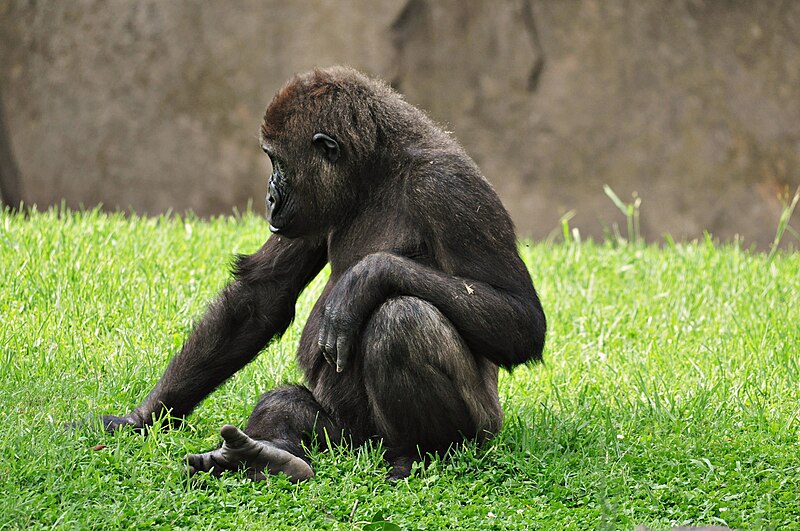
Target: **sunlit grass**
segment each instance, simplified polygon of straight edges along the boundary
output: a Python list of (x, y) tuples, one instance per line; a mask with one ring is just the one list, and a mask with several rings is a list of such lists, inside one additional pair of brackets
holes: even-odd
[(315, 454), (316, 478), (297, 487), (278, 477), (256, 485), (235, 474), (193, 488), (182, 474), (182, 455), (215, 446), (222, 423), (243, 424), (260, 393), (278, 384), (301, 379), (293, 358), (302, 323), (325, 279), (319, 277), (298, 301), (298, 319), (286, 335), (201, 405), (181, 430), (140, 437), (130, 433), (107, 435), (90, 429), (63, 431), (62, 424), (94, 412), (123, 413), (143, 399), (206, 305), (227, 279), (232, 255), (256, 250), (266, 235), (266, 224), (255, 215), (202, 221), (194, 218), (152, 218), (52, 211), (24, 216), (0, 215), (0, 521), (0, 527), (129, 528), (379, 528), (387, 520), (405, 529), (631, 529), (640, 523), (659, 530), (678, 524), (725, 524), (741, 528), (792, 528), (800, 515), (800, 255), (777, 251), (773, 257), (707, 241), (660, 247), (618, 243), (520, 244), (543, 301), (550, 326), (544, 364), (521, 368), (500, 377), (507, 426), (486, 448), (463, 447), (447, 460), (437, 460), (396, 486), (385, 483), (380, 447)]

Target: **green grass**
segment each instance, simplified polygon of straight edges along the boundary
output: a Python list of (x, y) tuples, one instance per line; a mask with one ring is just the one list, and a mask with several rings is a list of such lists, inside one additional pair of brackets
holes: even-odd
[(236, 474), (192, 486), (182, 473), (181, 458), (188, 452), (203, 451), (217, 444), (219, 427), (226, 422), (242, 425), (261, 392), (279, 383), (300, 379), (292, 357), (304, 318), (324, 279), (317, 279), (298, 302), (298, 321), (287, 334), (201, 405), (181, 430), (141, 437), (129, 432), (108, 435), (92, 429), (65, 432), (61, 424), (94, 412), (123, 413), (143, 399), (208, 302), (226, 281), (232, 254), (255, 251), (266, 234), (266, 224), (253, 214), (204, 222), (194, 218), (150, 218), (52, 211), (23, 217), (0, 214), (0, 528), (182, 528), (391, 529), (390, 522), (404, 529), (631, 529), (640, 523), (659, 530), (678, 524), (725, 524), (739, 528), (798, 528), (800, 506), (800, 254), (777, 252), (773, 257), (707, 241), (663, 247), (613, 243), (522, 244), (521, 249), (541, 295), (550, 322), (545, 365), (522, 367), (500, 379), (507, 426), (486, 448), (462, 447), (448, 460), (438, 460), (397, 485), (386, 484), (380, 447), (314, 454), (316, 478), (295, 487), (279, 476), (255, 485)]

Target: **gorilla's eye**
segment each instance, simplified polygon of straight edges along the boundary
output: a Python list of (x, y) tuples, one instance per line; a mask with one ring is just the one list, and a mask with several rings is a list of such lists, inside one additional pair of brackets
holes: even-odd
[(334, 162), (339, 158), (340, 152), (339, 143), (325, 133), (315, 133), (312, 139), (313, 143), (321, 149), (324, 155), (330, 162)]

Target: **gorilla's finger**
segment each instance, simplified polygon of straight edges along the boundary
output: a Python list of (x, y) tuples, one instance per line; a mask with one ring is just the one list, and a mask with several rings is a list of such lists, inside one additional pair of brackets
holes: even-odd
[(342, 334), (337, 340), (337, 349), (336, 368), (337, 372), (342, 372), (346, 367), (349, 364), (351, 351), (351, 339), (349, 334)]
[(113, 415), (103, 415), (101, 418), (102, 428), (107, 432), (113, 432), (124, 427), (129, 426), (137, 430), (141, 430), (143, 426), (129, 415), (123, 416), (122, 417)]
[(334, 366), (335, 364), (335, 360), (331, 354), (324, 350), (322, 350), (323, 356), (325, 360), (329, 365)]
[(330, 365), (335, 365), (337, 357), (336, 330), (332, 323), (325, 327), (326, 329), (325, 337), (321, 338), (323, 354)]
[(324, 314), (320, 319), (320, 325), (318, 333), (318, 346), (323, 353), (325, 352), (325, 339), (327, 334), (328, 322), (329, 320), (325, 319)]

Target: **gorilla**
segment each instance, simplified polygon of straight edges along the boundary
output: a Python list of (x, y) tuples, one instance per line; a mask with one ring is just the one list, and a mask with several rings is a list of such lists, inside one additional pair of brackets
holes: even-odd
[(103, 427), (110, 432), (126, 425), (141, 430), (163, 415), (178, 423), (209, 394), (285, 331), (295, 316), (295, 302), (306, 285), (329, 263), (330, 278), (305, 323), (296, 357), (307, 385), (286, 385), (263, 394), (243, 431), (228, 424), (221, 428), (222, 444), (215, 450), (186, 457), (188, 473), (242, 470), (250, 479), (264, 479), (267, 474), (284, 473), (294, 482), (314, 476), (306, 450), (312, 442), (360, 445), (370, 440), (383, 441), (390, 480), (409, 476), (413, 463), (465, 440), (486, 441), (502, 428), (502, 413), (497, 390), (498, 369), (541, 360), (546, 328), (546, 318), (529, 274), (518, 253), (514, 226), (495, 192), (457, 141), (386, 84), (346, 67), (330, 67), (295, 76), (275, 96), (265, 113), (259, 139), (271, 166), (266, 202), (271, 235), (256, 253), (236, 259), (232, 279), (208, 309), (143, 403), (125, 416), (102, 415)]

